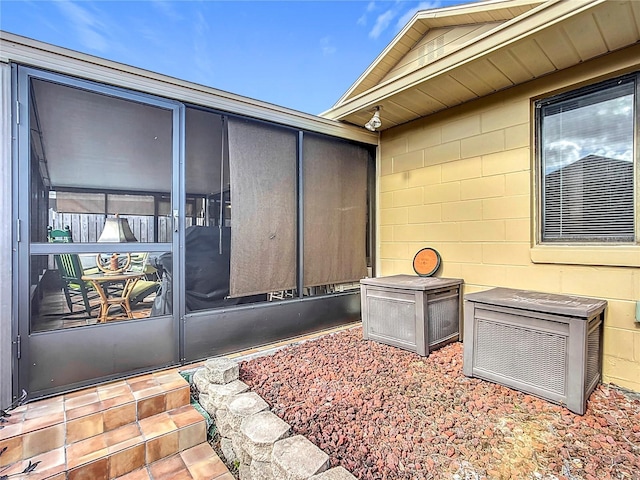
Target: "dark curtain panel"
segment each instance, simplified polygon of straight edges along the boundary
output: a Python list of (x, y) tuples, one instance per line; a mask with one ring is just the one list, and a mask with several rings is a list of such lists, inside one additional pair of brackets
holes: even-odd
[(228, 123), (229, 163), (231, 186), (231, 216), (232, 220), (231, 249), (230, 296), (235, 297), (296, 288), (296, 145), (297, 137), (296, 133), (272, 126), (231, 118)]
[(326, 138), (305, 134), (303, 147), (304, 205), (304, 287), (357, 281), (366, 275), (367, 167), (369, 155), (365, 148)]

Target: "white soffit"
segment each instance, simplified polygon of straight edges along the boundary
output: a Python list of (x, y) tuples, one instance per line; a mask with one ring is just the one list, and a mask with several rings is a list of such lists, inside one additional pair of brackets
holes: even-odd
[[(382, 106), (383, 129), (398, 125), (586, 61), (640, 41), (640, 2), (633, 1), (575, 0), (549, 0), (543, 3), (514, 1), (481, 3), (456, 9), (455, 15), (448, 9), (419, 12), (385, 51), (333, 108), (321, 115), (361, 126), (368, 121), (375, 106)], [(403, 47), (403, 56), (383, 69), (381, 61), (387, 51), (400, 44), (405, 35), (414, 43)], [(511, 20), (491, 18), (469, 28), (485, 7), (490, 8), (488, 15), (528, 8)], [(432, 48), (430, 59), (427, 43), (441, 36), (441, 55), (436, 55), (437, 48)], [(371, 86), (367, 82), (369, 78), (377, 79)], [(422, 32), (420, 38), (415, 38), (416, 32)]]

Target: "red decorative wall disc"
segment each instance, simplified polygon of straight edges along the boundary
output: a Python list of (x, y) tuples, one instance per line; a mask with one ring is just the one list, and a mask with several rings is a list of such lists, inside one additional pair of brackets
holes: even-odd
[(413, 262), (413, 268), (417, 275), (425, 277), (430, 276), (436, 273), (441, 263), (441, 258), (439, 253), (434, 248), (427, 247), (418, 251), (415, 256)]

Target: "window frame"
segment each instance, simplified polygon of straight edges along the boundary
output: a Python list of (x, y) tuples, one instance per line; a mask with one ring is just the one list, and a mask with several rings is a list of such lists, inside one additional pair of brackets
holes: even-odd
[[(564, 250), (568, 247), (574, 247), (585, 253), (589, 251), (598, 251), (605, 254), (602, 262), (580, 261), (581, 262), (569, 261), (565, 263), (606, 264), (619, 264), (616, 260), (607, 260), (606, 248), (614, 246), (617, 248), (628, 247), (636, 253), (636, 249), (640, 244), (640, 115), (640, 70), (631, 73), (577, 88), (570, 88), (560, 93), (549, 95), (534, 101), (534, 127), (536, 199), (536, 204), (535, 240), (532, 251), (532, 261), (536, 262), (547, 263), (550, 257), (556, 257), (556, 253)], [(543, 154), (544, 146), (543, 129), (543, 107), (586, 96), (629, 81), (634, 82), (633, 143), (633, 187), (634, 209), (633, 215), (634, 223), (634, 239), (629, 241), (596, 238), (592, 240), (567, 238), (552, 240), (543, 238), (544, 231), (545, 193)], [(556, 260), (548, 263), (559, 263)], [(580, 259), (585, 255), (578, 255)]]

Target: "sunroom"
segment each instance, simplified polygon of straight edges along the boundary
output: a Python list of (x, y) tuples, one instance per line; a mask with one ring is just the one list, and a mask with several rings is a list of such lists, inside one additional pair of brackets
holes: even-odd
[[(10, 363), (3, 362), (3, 394), (25, 390), (35, 398), (123, 376), (190, 362), (359, 319), (359, 279), (372, 273), (372, 246), (376, 135), (352, 127), (101, 60), (94, 59), (3, 33), (3, 90), (13, 96), (10, 128), (13, 145), (3, 145), (3, 171), (13, 174), (12, 211), (2, 211), (5, 224), (15, 224), (13, 266), (12, 319), (3, 318), (3, 360), (12, 355)], [(3, 305), (9, 290), (3, 287)]]

